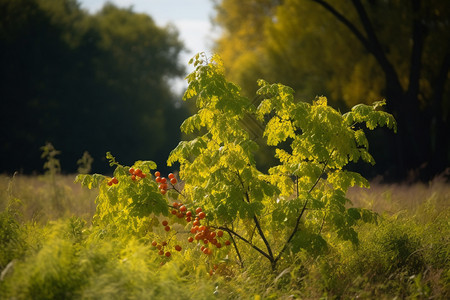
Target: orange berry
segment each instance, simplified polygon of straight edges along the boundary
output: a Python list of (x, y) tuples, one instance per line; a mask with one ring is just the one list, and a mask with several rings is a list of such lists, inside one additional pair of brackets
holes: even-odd
[(216, 232), (210, 232), (209, 236), (211, 239), (215, 237), (216, 236)]
[(154, 173), (155, 177), (160, 177), (160, 173), (161, 172), (157, 171)]
[(200, 212), (198, 215), (198, 216), (200, 219), (204, 219), (206, 216), (206, 214), (204, 212)]
[(186, 206), (183, 205), (179, 208), (181, 212), (185, 212), (187, 210)]
[(176, 202), (175, 202), (172, 204), (174, 208), (176, 208), (180, 206), (180, 204)]
[(118, 184), (118, 179), (115, 177), (114, 176), (111, 180), (112, 183), (114, 184)]
[(108, 181), (108, 184), (107, 182), (108, 186), (112, 186), (113, 182), (112, 184), (112, 181)]
[(200, 214), (198, 213), (202, 212), (202, 208), (200, 207), (199, 206), (196, 210), (196, 214)]
[(161, 177), (156, 177), (155, 180), (158, 184), (159, 183), (161, 182)]
[(138, 174), (139, 177), (144, 178), (146, 177), (146, 174), (142, 173), (139, 175)]
[(191, 218), (190, 217), (187, 217), (185, 218), (186, 222), (189, 222), (187, 223), (191, 222)]
[(142, 170), (138, 169), (136, 169), (134, 173), (134, 175), (139, 176), (139, 178), (142, 174)]
[(164, 177), (161, 177), (161, 183), (166, 183), (167, 181), (168, 180)]
[(171, 214), (175, 215), (179, 212), (175, 209), (173, 209), (171, 212)]
[(197, 228), (196, 227), (192, 227), (190, 230), (191, 233), (194, 234), (197, 232)]
[(188, 242), (193, 242), (194, 238), (193, 237), (189, 237), (188, 240)]
[(134, 182), (136, 180), (136, 176), (134, 175), (132, 175), (131, 178)]
[(168, 176), (169, 179), (171, 179), (175, 178), (175, 175), (173, 173), (169, 173)]
[(206, 226), (203, 225), (199, 227), (199, 231), (205, 231), (206, 227)]
[(177, 179), (176, 178), (172, 178), (171, 180), (170, 178), (170, 182), (173, 186), (174, 185), (177, 183)]
[(129, 173), (133, 175), (135, 173), (135, 169), (131, 167), (129, 170)]
[(160, 193), (163, 195), (165, 195), (167, 191), (168, 190), (162, 189), (161, 188)]
[(192, 216), (192, 212), (191, 211), (187, 211), (186, 213), (186, 217), (191, 217)]
[(193, 223), (194, 226), (196, 226), (200, 225), (200, 222), (197, 220), (196, 219)]

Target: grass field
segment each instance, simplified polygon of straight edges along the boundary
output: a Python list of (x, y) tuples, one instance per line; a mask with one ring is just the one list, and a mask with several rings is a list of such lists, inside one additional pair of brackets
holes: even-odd
[(91, 223), (95, 210), (96, 191), (84, 189), (73, 181), (75, 176), (69, 175), (46, 176), (2, 175), (0, 179), (0, 299), (257, 299), (450, 299), (450, 185), (441, 176), (427, 184), (384, 184), (374, 181), (370, 190), (353, 189), (347, 194), (356, 206), (369, 208), (380, 214), (377, 224), (362, 223), (358, 228), (360, 243), (357, 247), (345, 242), (331, 240), (327, 253), (315, 257), (301, 252), (280, 263), (275, 272), (251, 252), (245, 253), (244, 268), (239, 267), (232, 251), (222, 260), (213, 276), (208, 275), (208, 262), (194, 250), (183, 244), (183, 255), (174, 256), (161, 265), (161, 260), (146, 240), (121, 235), (104, 237)]

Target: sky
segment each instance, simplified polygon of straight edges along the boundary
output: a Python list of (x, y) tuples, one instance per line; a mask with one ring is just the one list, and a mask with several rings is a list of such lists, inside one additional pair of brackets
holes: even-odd
[[(212, 39), (218, 32), (214, 31), (210, 19), (213, 15), (213, 5), (212, 0), (108, 0), (119, 7), (127, 8), (132, 7), (133, 12), (145, 13), (151, 16), (159, 26), (164, 26), (170, 23), (174, 24), (180, 33), (180, 39), (184, 42), (185, 46), (191, 52), (183, 53), (180, 57), (181, 63), (186, 66), (187, 73), (193, 70), (187, 66), (190, 58), (199, 52), (206, 52), (210, 57), (211, 51)], [(90, 13), (94, 13), (101, 9), (104, 4), (107, 0), (78, 0), (82, 8), (87, 9)], [(184, 80), (175, 81), (175, 91), (183, 90), (186, 85)]]

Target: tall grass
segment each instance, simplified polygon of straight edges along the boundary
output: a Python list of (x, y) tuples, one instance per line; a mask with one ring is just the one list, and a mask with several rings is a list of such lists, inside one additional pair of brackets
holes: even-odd
[(371, 190), (352, 189), (348, 195), (355, 205), (375, 210), (379, 215), (377, 224), (361, 224), (358, 229), (360, 240), (359, 246), (337, 241), (331, 234), (328, 238), (329, 249), (326, 254), (315, 256), (302, 252), (282, 260), (275, 273), (250, 253), (245, 253), (245, 268), (236, 265), (233, 250), (221, 262), (214, 276), (207, 274), (212, 264), (185, 240), (180, 242), (183, 249), (181, 255), (174, 255), (169, 259), (161, 258), (149, 243), (151, 236), (140, 241), (130, 235), (102, 238), (101, 229), (91, 226), (90, 222), (95, 211), (96, 190), (86, 190), (73, 183), (74, 176), (57, 174), (52, 180), (49, 176), (0, 175), (0, 298), (5, 299), (268, 299), (357, 299), (450, 299), (450, 186), (442, 176), (427, 184), (384, 184), (373, 182)]

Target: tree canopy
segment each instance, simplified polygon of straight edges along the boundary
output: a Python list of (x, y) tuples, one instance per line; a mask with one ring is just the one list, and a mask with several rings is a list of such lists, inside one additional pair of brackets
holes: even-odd
[(50, 141), (61, 153), (62, 167), (66, 172), (76, 171), (76, 160), (87, 150), (94, 158), (94, 170), (104, 165), (103, 161), (106, 151), (112, 151), (127, 162), (151, 157), (162, 164), (165, 160), (168, 152), (179, 142), (179, 124), (184, 116), (184, 110), (175, 104), (175, 97), (168, 83), (168, 79), (182, 76), (185, 72), (178, 59), (184, 47), (175, 28), (169, 26), (162, 28), (157, 26), (150, 16), (136, 13), (129, 9), (120, 8), (108, 3), (97, 13), (92, 15), (81, 9), (76, 0), (0, 0), (0, 88), (2, 92), (1, 145), (1, 171), (13, 172), (17, 170), (26, 172), (41, 170), (43, 162), (39, 159), (41, 146)]
[[(257, 88), (255, 77), (290, 85), (301, 99), (309, 99), (326, 94), (330, 101), (340, 105), (342, 110), (360, 102), (370, 103), (386, 98), (388, 111), (394, 114), (399, 124), (398, 135), (381, 132), (373, 134), (374, 157), (379, 158), (377, 171), (397, 177), (404, 177), (412, 170), (419, 170), (423, 178), (429, 178), (450, 166), (449, 121), (450, 102), (449, 79), (450, 55), (450, 3), (446, 1), (353, 0), (349, 1), (299, 0), (253, 0), (248, 1), (224, 0), (216, 2), (216, 13), (215, 22), (224, 30), (216, 45), (216, 50), (230, 67), (227, 71), (228, 76), (242, 86), (244, 94), (251, 95)], [(391, 140), (390, 147), (381, 147), (377, 140), (385, 142), (386, 138)]]

